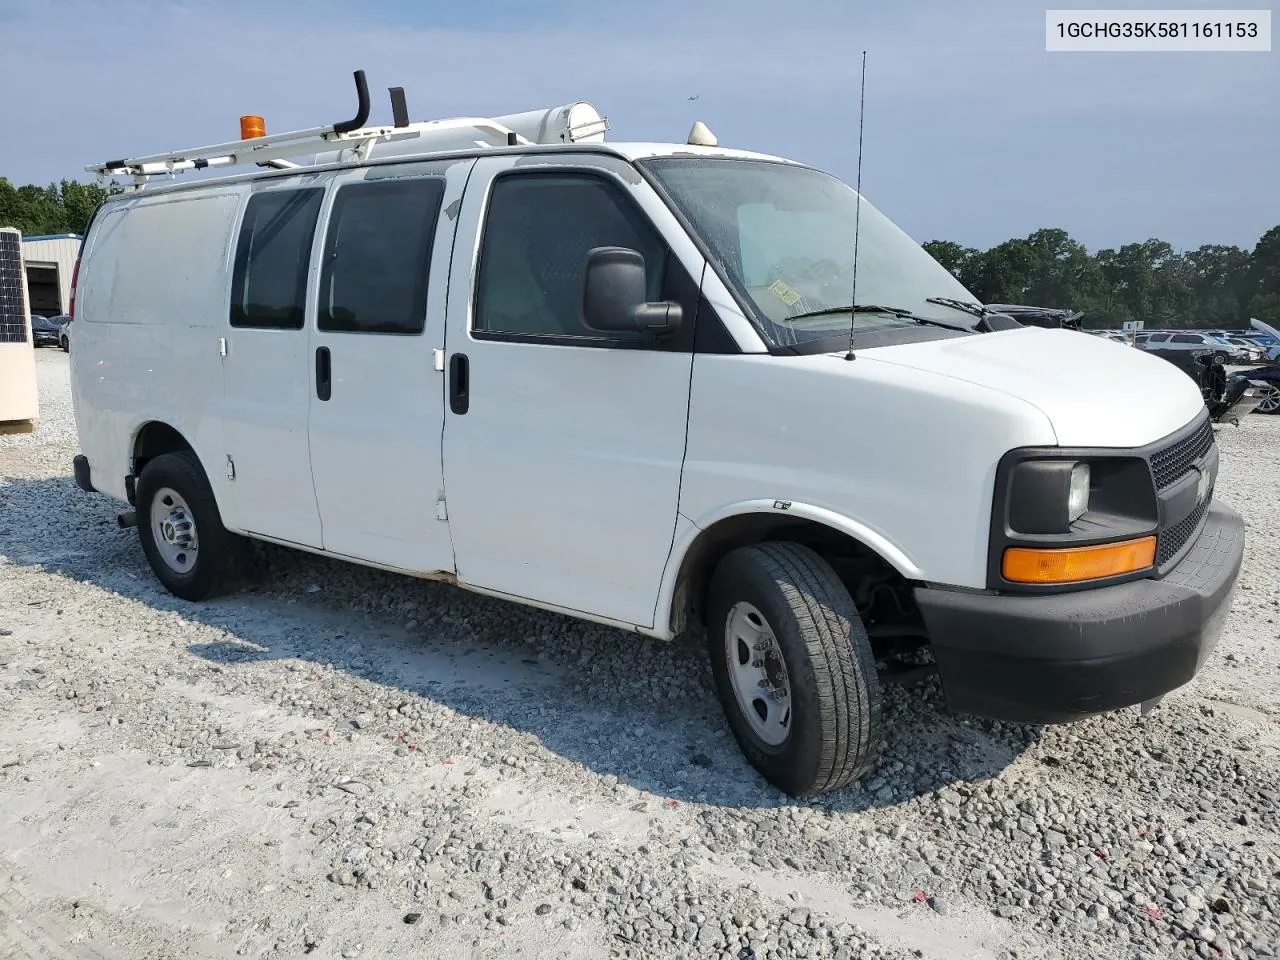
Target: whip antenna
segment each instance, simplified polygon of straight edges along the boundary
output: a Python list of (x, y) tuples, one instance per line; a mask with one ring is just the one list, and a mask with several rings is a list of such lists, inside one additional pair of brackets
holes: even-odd
[(862, 150), (865, 103), (866, 51), (862, 52), (862, 72), (860, 102), (856, 184), (855, 231), (852, 274), (851, 309), (848, 350), (845, 359), (850, 360), (855, 359), (853, 348), (854, 327), (857, 315), (856, 308), (857, 303), (856, 292), (858, 249), (861, 196), (861, 184)]

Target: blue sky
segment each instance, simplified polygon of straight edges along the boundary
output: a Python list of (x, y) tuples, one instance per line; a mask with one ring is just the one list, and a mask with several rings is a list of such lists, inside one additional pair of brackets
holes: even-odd
[(649, 0), (645, 3), (387, 0), (294, 2), (290, 0), (0, 0), (0, 62), (21, 79), (22, 92), (0, 99), (0, 174), (17, 183), (81, 176), (86, 163), (231, 139), (241, 113), (262, 113), (274, 132), (347, 118), (353, 111), (351, 70), (365, 68), (375, 93), (375, 119), (389, 119), (385, 88), (403, 84), (414, 118), (506, 113), (587, 98), (610, 118), (610, 139), (683, 140), (695, 118), (708, 122), (722, 144), (779, 153), (855, 178), (860, 53), (869, 50), (863, 174), (864, 194), (918, 240), (945, 238), (982, 248), (1043, 226), (1060, 226), (1093, 249), (1159, 236), (1180, 248), (1223, 242), (1250, 247), (1280, 216), (1280, 54), (1049, 54), (1044, 51), (1044, 7), (1017, 0), (883, 4), (851, 0)]

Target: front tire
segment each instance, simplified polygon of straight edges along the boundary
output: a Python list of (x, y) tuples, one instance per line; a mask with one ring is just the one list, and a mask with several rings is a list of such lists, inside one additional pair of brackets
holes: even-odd
[(719, 563), (709, 587), (707, 636), (713, 675), (727, 720), (746, 758), (768, 781), (792, 796), (810, 796), (841, 788), (861, 776), (876, 760), (882, 741), (881, 693), (870, 643), (850, 595), (829, 564), (810, 548), (790, 543), (766, 543), (734, 550)]
[(174, 595), (190, 601), (205, 601), (220, 591), (232, 565), (236, 547), (234, 536), (224, 528), (210, 484), (195, 454), (186, 451), (160, 455), (146, 463), (137, 480), (135, 500), (139, 538), (145, 554), (158, 579)]

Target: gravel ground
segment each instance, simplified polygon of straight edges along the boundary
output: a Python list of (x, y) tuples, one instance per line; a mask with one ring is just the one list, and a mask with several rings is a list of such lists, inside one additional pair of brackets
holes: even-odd
[(0, 438), (0, 955), (67, 958), (406, 957), (1027, 958), (1267, 957), (1280, 955), (1280, 418), (1258, 416), (1219, 430), (1223, 463), (1218, 495), (1246, 516), (1249, 540), (1240, 590), (1222, 642), (1200, 677), (1143, 719), (1131, 710), (1061, 727), (1031, 728), (948, 715), (935, 685), (889, 692), (886, 760), (859, 786), (801, 804), (766, 786), (742, 760), (720, 715), (697, 639), (659, 643), (427, 583), (264, 546), (252, 584), (214, 604), (188, 605), (158, 588), (132, 531), (116, 529), (117, 504), (74, 488), (69, 464), (76, 447), (65, 354), (38, 352), (43, 417), (34, 436)]

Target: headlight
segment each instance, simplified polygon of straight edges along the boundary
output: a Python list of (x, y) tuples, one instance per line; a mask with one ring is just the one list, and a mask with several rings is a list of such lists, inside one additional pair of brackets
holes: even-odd
[(1025, 448), (1007, 453), (997, 468), (989, 561), (989, 581), (992, 587), (1048, 590), (1139, 574), (1153, 565), (1159, 510), (1150, 467), (1142, 456), (1085, 449)]
[(1072, 525), (1089, 509), (1091, 473), (1090, 464), (1065, 459), (1059, 460), (1028, 459), (1016, 464), (1010, 474), (1008, 505), (1008, 525), (1015, 534), (1040, 535), (1069, 533)]
[(1077, 463), (1071, 469), (1067, 508), (1068, 522), (1073, 523), (1085, 513), (1089, 505), (1090, 483), (1090, 466), (1086, 463)]

